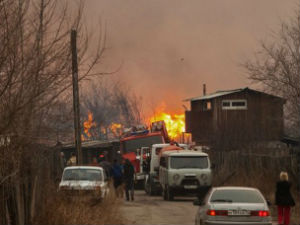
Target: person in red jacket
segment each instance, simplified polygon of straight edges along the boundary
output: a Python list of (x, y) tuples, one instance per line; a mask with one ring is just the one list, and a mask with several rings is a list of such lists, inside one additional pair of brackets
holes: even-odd
[(289, 225), (290, 223), (290, 208), (295, 205), (294, 199), (293, 198), (290, 192), (291, 184), (288, 180), (288, 174), (285, 172), (281, 172), (280, 175), (280, 181), (277, 182), (276, 186), (275, 201), (278, 208), (278, 224), (281, 225)]

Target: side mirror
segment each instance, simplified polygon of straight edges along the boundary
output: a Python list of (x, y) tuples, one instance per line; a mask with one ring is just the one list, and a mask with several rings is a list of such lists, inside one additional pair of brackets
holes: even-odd
[(216, 166), (213, 162), (211, 165), (211, 169), (215, 169)]
[(272, 205), (271, 201), (268, 199), (266, 199), (267, 205), (270, 206)]
[(154, 171), (158, 172), (159, 171), (159, 167), (154, 167)]
[(203, 205), (203, 201), (202, 203), (199, 199), (196, 199), (193, 201), (193, 205), (198, 206), (199, 206)]

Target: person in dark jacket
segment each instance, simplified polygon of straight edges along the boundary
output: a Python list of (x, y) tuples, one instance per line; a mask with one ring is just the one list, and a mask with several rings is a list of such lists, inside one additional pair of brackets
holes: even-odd
[(118, 190), (120, 185), (122, 184), (123, 175), (122, 172), (122, 168), (117, 161), (118, 160), (114, 160), (114, 161), (113, 165), (111, 169), (111, 174), (113, 179), (114, 189), (115, 187), (115, 192), (117, 197), (122, 197), (119, 194)]
[(283, 225), (289, 225), (290, 221), (290, 208), (295, 205), (294, 199), (293, 198), (290, 192), (291, 184), (288, 180), (288, 174), (285, 172), (281, 172), (280, 175), (280, 181), (277, 182), (276, 186), (275, 201), (278, 208), (278, 224)]
[(135, 200), (134, 199), (134, 178), (135, 172), (134, 167), (128, 159), (126, 159), (125, 162), (123, 169), (123, 175), (125, 186), (125, 188), (126, 200), (129, 201), (129, 190), (130, 192), (131, 201)]

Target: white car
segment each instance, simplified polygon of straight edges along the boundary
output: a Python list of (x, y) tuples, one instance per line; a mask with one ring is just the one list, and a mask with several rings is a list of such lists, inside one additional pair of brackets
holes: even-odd
[(103, 168), (95, 166), (72, 166), (70, 167), (66, 167), (64, 170), (61, 181), (59, 185), (59, 191), (64, 191), (73, 195), (81, 193), (84, 194), (91, 195), (95, 197), (99, 197), (103, 198), (107, 195), (109, 191), (107, 179)]
[(194, 205), (200, 205), (199, 209), (196, 214), (195, 223), (197, 225), (257, 225), (272, 225), (271, 218), (268, 203), (258, 189), (245, 187), (219, 187), (217, 188), (212, 188), (210, 192), (209, 191), (205, 198), (201, 203), (198, 199), (194, 203)]

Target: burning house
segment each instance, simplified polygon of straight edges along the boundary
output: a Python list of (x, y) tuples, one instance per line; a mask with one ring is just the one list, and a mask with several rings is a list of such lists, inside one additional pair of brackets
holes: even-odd
[(186, 128), (186, 132), (191, 133), (192, 137), (192, 141), (199, 145), (203, 145), (228, 147), (232, 147), (255, 141), (273, 141), (280, 140), (283, 136), (283, 107), (285, 100), (279, 97), (248, 88), (224, 91), (220, 91), (207, 95), (205, 93), (205, 85), (203, 96), (188, 99), (184, 101), (190, 101), (190, 111), (185, 111)]

